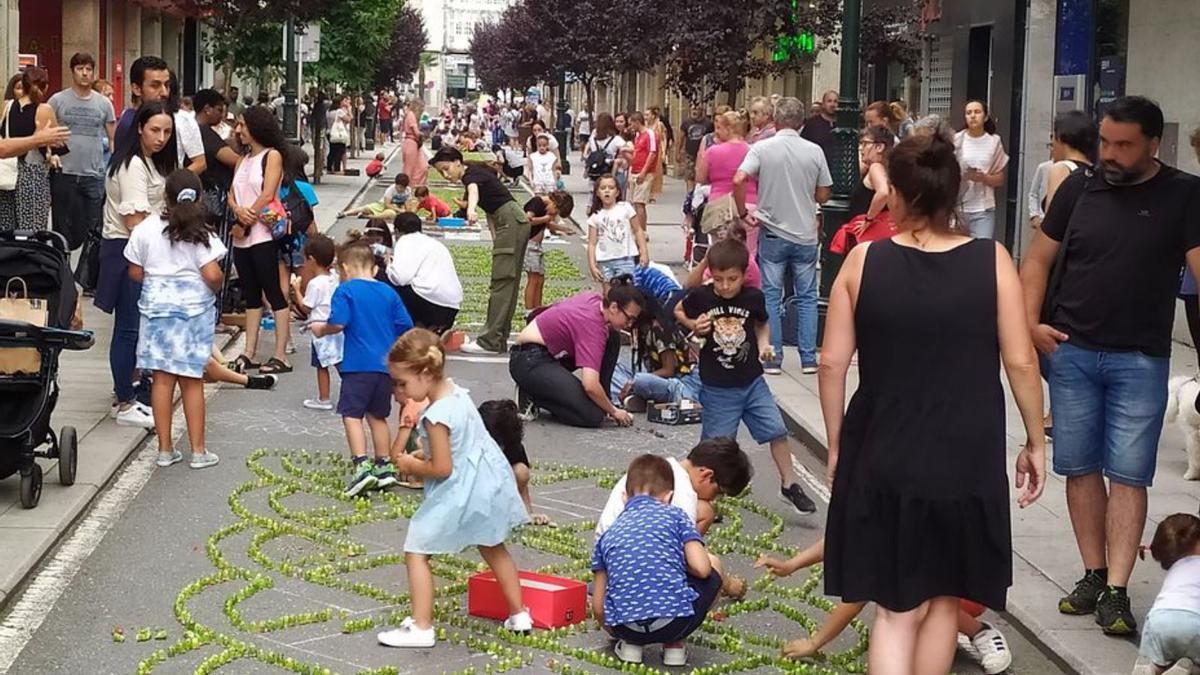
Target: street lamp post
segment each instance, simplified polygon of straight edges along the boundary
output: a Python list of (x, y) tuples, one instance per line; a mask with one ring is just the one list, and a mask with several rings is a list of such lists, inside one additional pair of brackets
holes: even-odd
[(848, 220), (849, 197), (855, 182), (859, 180), (858, 129), (861, 112), (859, 99), (859, 35), (861, 12), (860, 0), (843, 0), (844, 15), (842, 28), (839, 108), (836, 127), (833, 131), (833, 146), (831, 172), (833, 180), (833, 197), (823, 207), (823, 244), (821, 260), (822, 269), (820, 291), (822, 309), (827, 307), (829, 293), (843, 260), (843, 256), (830, 253), (828, 246), (834, 235)]
[(296, 29), (294, 18), (290, 17), (286, 21), (285, 49), (286, 66), (284, 90), (283, 130), (286, 138), (293, 144), (300, 144), (297, 96), (299, 84), (299, 67), (296, 40)]
[(570, 167), (569, 158), (571, 154), (571, 125), (567, 115), (568, 107), (566, 87), (566, 76), (564, 71), (559, 75), (556, 98), (556, 139), (559, 144), (559, 151), (561, 158), (562, 174), (570, 175)]

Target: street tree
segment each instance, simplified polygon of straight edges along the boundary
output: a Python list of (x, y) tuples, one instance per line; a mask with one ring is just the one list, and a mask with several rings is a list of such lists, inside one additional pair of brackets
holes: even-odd
[(311, 72), (322, 81), (343, 84), (352, 89), (365, 89), (374, 82), (376, 69), (392, 43), (393, 31), (382, 27), (394, 27), (402, 7), (402, 0), (339, 0), (325, 3), (326, 8), (321, 17), (322, 29), (321, 60), (313, 65)]
[[(413, 75), (421, 66), (424, 50), (428, 42), (428, 37), (421, 14), (412, 5), (405, 5), (400, 11), (394, 22), (390, 45), (384, 52), (377, 66), (374, 83), (377, 88), (389, 88), (399, 81), (410, 81)], [(425, 80), (422, 76), (422, 87)]]
[(485, 22), (476, 24), (470, 48), (470, 52), (477, 76), (484, 89), (494, 93), (505, 89), (523, 91), (537, 83), (541, 78), (541, 69), (531, 62), (529, 57), (538, 47), (539, 34), (531, 31), (533, 25), (523, 3), (517, 3), (508, 7), (502, 14), (498, 22)]
[(910, 0), (905, 3), (890, 7), (872, 7), (863, 12), (859, 37), (860, 57), (865, 64), (885, 64), (892, 62), (899, 64), (910, 77), (920, 76), (923, 47), (926, 35), (921, 19), (923, 10), (926, 3), (920, 0)]
[(668, 87), (691, 101), (704, 103), (711, 102), (719, 91), (725, 91), (731, 103), (735, 101), (747, 78), (761, 78), (784, 73), (810, 63), (820, 49), (835, 48), (842, 17), (841, 3), (837, 0), (816, 0), (800, 3), (795, 0), (744, 0), (738, 3), (714, 2), (681, 4), (671, 17), (674, 29), (666, 59)]

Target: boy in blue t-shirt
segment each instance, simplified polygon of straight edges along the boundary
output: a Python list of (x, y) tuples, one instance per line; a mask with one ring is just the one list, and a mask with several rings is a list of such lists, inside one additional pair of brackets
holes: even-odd
[[(332, 297), (329, 320), (325, 323), (312, 325), (312, 334), (318, 338), (344, 331), (344, 349), (340, 372), (342, 385), (337, 411), (343, 418), (355, 470), (343, 494), (353, 496), (370, 487), (385, 488), (397, 482), (395, 469), (390, 462), (390, 435), (388, 425), (393, 385), (386, 364), (387, 353), (397, 338), (414, 326), (410, 316), (396, 292), (388, 285), (375, 280), (376, 267), (374, 255), (370, 247), (360, 242), (342, 246), (338, 253), (339, 265), (343, 280)], [(375, 452), (375, 461), (373, 465), (368, 460), (363, 424), (364, 415), (369, 427)]]
[(687, 660), (683, 640), (700, 627), (723, 587), (718, 561), (706, 551), (702, 538), (684, 511), (670, 504), (674, 486), (673, 470), (665, 458), (647, 453), (635, 459), (629, 467), (626, 477), (626, 507), (613, 524), (597, 540), (592, 559), (594, 576), (593, 611), (598, 621), (616, 638), (615, 653), (623, 661), (641, 664), (643, 645), (663, 643), (663, 664), (669, 666), (683, 666)]

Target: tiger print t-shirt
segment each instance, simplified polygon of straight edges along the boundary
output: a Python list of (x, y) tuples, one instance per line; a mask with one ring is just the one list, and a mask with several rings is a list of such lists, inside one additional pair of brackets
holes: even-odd
[(726, 299), (718, 296), (710, 284), (691, 290), (683, 301), (684, 312), (691, 320), (707, 314), (712, 322), (712, 332), (703, 338), (704, 343), (700, 350), (700, 376), (704, 387), (741, 388), (751, 384), (764, 373), (760, 362), (756, 333), (756, 324), (769, 320), (762, 290), (746, 286), (733, 298)]

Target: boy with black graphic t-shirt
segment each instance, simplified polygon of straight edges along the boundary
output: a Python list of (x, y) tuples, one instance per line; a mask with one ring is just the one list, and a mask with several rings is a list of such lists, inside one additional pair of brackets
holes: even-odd
[(693, 289), (676, 308), (676, 320), (704, 340), (700, 350), (701, 403), (703, 407), (702, 438), (736, 437), (739, 423), (744, 421), (756, 443), (768, 443), (781, 479), (781, 497), (802, 514), (814, 514), (817, 508), (796, 481), (785, 427), (781, 415), (763, 375), (762, 361), (773, 358), (765, 299), (761, 290), (745, 286), (745, 274), (749, 264), (749, 253), (746, 246), (732, 237), (712, 245), (707, 254), (713, 283)]

